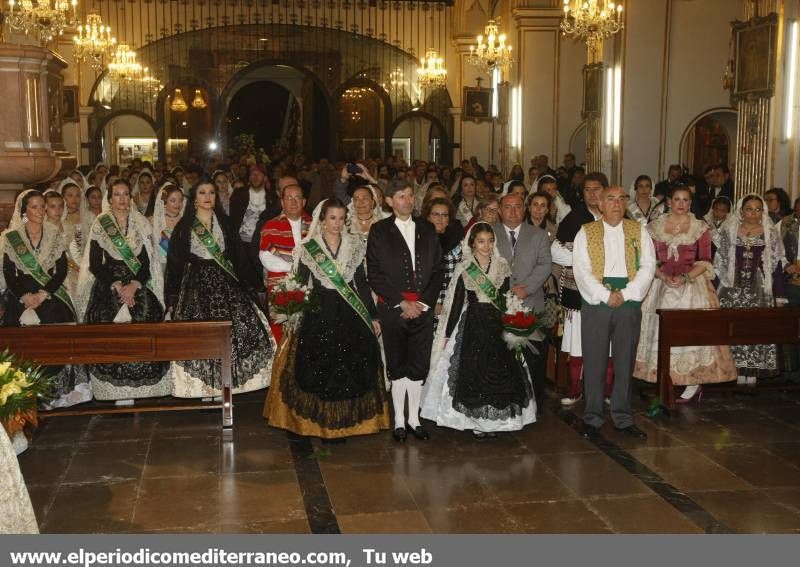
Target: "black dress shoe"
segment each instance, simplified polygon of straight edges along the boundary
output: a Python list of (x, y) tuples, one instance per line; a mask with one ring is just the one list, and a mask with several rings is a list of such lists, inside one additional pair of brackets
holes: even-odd
[(406, 429), (404, 428), (397, 428), (393, 430), (393, 437), (395, 441), (400, 442), (405, 442), (407, 438)]
[(578, 428), (579, 434), (584, 438), (589, 440), (593, 440), (597, 439), (601, 437), (600, 428), (591, 425), (581, 421)]
[(628, 435), (636, 439), (643, 440), (647, 439), (647, 434), (636, 426), (634, 425), (630, 425), (622, 428), (614, 427), (615, 431)]
[(411, 432), (412, 435), (418, 440), (424, 441), (430, 439), (430, 434), (420, 425), (413, 428), (407, 425), (407, 431)]

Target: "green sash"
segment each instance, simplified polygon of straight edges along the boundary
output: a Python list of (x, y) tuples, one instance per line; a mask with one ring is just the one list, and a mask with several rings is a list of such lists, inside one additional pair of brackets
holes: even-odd
[[(44, 288), (50, 282), (51, 278), (43, 269), (35, 256), (25, 243), (18, 231), (10, 231), (5, 235), (15, 254), (25, 267), (30, 275)], [(76, 311), (66, 290), (62, 285), (56, 291), (54, 295), (68, 307), (75, 316)]]
[(374, 332), (373, 324), (370, 314), (358, 295), (345, 281), (343, 277), (337, 269), (335, 264), (324, 252), (316, 241), (312, 239), (303, 244), (303, 245), (311, 257), (328, 277), (330, 281), (344, 300), (349, 304), (360, 317), (371, 331)]
[(505, 298), (494, 285), (487, 276), (474, 261), (464, 270), (488, 297), (493, 305), (503, 314), (506, 309)]
[(141, 263), (130, 248), (126, 240), (122, 234), (112, 214), (107, 213), (100, 215), (97, 219), (119, 254), (134, 276), (137, 275), (141, 267)]
[(239, 281), (232, 265), (224, 255), (212, 233), (195, 217), (192, 224), (192, 228), (195, 234), (218, 265), (230, 275), (235, 281)]

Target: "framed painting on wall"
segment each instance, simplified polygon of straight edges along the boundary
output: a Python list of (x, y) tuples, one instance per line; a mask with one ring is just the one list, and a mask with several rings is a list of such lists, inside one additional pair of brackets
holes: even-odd
[(602, 63), (597, 63), (589, 65), (585, 65), (583, 69), (584, 86), (583, 97), (583, 117), (598, 116), (602, 113), (603, 93), (603, 71), (604, 67)]
[(746, 22), (733, 22), (732, 27), (735, 40), (735, 66), (734, 97), (738, 99), (754, 97), (767, 98), (774, 96), (776, 76), (776, 55), (778, 28), (778, 15), (773, 13), (765, 17), (754, 18)]
[(78, 86), (64, 86), (62, 89), (62, 111), (63, 122), (79, 122), (79, 109)]
[(491, 120), (492, 95), (493, 89), (480, 87), (463, 87), (463, 120), (471, 120), (477, 123)]

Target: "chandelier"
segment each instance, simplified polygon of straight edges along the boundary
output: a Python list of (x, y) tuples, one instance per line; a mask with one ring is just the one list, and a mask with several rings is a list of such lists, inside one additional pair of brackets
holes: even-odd
[(426, 51), (426, 55), (420, 61), (420, 67), (417, 69), (418, 81), (421, 87), (426, 88), (433, 88), (443, 86), (446, 82), (446, 71), (442, 57), (438, 57), (435, 50), (431, 49)]
[(170, 109), (174, 112), (184, 112), (188, 109), (188, 105), (182, 95), (181, 89), (176, 87), (174, 94), (173, 99), (170, 105)]
[(195, 89), (195, 95), (193, 100), (191, 106), (196, 109), (204, 109), (208, 106), (206, 102), (203, 97), (200, 89)]
[(484, 35), (478, 35), (476, 39), (478, 46), (470, 46), (470, 53), (467, 59), (467, 62), (479, 68), (483, 71), (491, 74), (494, 69), (506, 67), (512, 63), (512, 47), (506, 44), (506, 35), (498, 32), (498, 27), (495, 20), (491, 19), (485, 27)]
[(102, 18), (98, 13), (93, 11), (86, 17), (86, 25), (77, 25), (77, 34), (74, 39), (73, 55), (76, 61), (83, 61), (90, 60), (92, 68), (97, 69), (102, 68), (106, 57), (112, 55), (117, 41), (111, 34), (111, 27), (103, 25)]
[(76, 12), (77, 0), (39, 0), (35, 3), (31, 0), (9, 0), (9, 11), (6, 18), (11, 31), (28, 35), (33, 34), (37, 35), (40, 42), (44, 44), (49, 43), (57, 36), (61, 35), (66, 28), (74, 25), (76, 21)]
[(143, 94), (156, 98), (164, 86), (158, 78), (150, 74), (148, 67), (145, 67), (142, 72), (142, 76), (140, 80), (143, 90)]
[(387, 80), (388, 78), (388, 83), (383, 83), (382, 85), (385, 89), (390, 90), (395, 90), (397, 91), (405, 89), (409, 83), (405, 79), (403, 71), (398, 68), (387, 75)]
[[(583, 39), (591, 50), (602, 40), (618, 32), (623, 28), (622, 15), (623, 5), (603, 0), (564, 0), (563, 10), (564, 14), (560, 26), (563, 34)], [(570, 3), (574, 4), (571, 8)]]
[(142, 67), (136, 60), (136, 52), (131, 49), (127, 43), (120, 43), (113, 55), (111, 63), (108, 66), (110, 78), (119, 79), (132, 79), (137, 78), (141, 75)]

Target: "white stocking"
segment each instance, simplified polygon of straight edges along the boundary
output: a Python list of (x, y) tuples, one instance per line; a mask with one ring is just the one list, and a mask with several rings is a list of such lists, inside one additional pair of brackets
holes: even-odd
[(400, 428), (405, 429), (405, 409), (406, 393), (408, 390), (408, 384), (410, 381), (406, 378), (402, 378), (391, 381), (391, 391), (394, 410), (394, 428), (396, 429)]
[(420, 408), (421, 396), (423, 385), (423, 381), (410, 381), (410, 379), (407, 387), (409, 407), (408, 412), (408, 423), (410, 427), (415, 428), (420, 426), (419, 416)]

